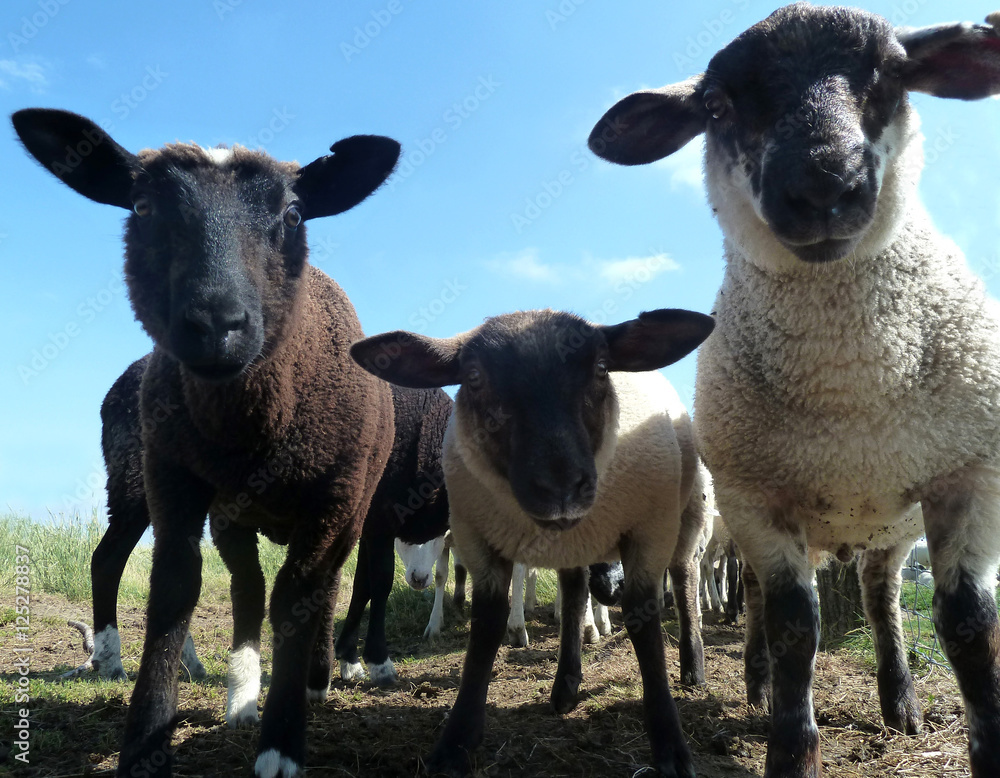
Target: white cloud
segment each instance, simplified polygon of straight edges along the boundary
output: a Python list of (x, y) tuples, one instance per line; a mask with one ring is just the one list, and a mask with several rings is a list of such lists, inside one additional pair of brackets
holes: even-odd
[(0, 88), (10, 90), (14, 82), (23, 82), (27, 84), (33, 93), (42, 93), (48, 85), (48, 80), (44, 71), (44, 67), (39, 62), (20, 62), (9, 59), (0, 59)]
[(600, 276), (611, 284), (617, 284), (621, 282), (644, 282), (664, 272), (680, 270), (680, 265), (667, 254), (663, 253), (644, 257), (632, 257), (621, 259), (598, 261), (593, 261)]
[(538, 250), (534, 248), (528, 248), (519, 252), (501, 254), (496, 259), (487, 261), (487, 267), (500, 275), (544, 283), (559, 283), (559, 273), (554, 266), (545, 264), (540, 261), (538, 255)]
[(689, 143), (673, 154), (655, 163), (654, 166), (666, 171), (669, 176), (671, 191), (677, 191), (684, 188), (692, 189), (700, 193), (705, 191), (704, 185), (702, 161), (704, 152), (704, 137), (702, 136)]
[(644, 283), (662, 273), (680, 270), (680, 265), (666, 253), (604, 260), (586, 256), (578, 263), (546, 263), (542, 261), (536, 248), (528, 248), (519, 252), (502, 254), (496, 258), (485, 263), (488, 269), (499, 275), (544, 284), (559, 284), (567, 282), (587, 282), (592, 284), (597, 280), (608, 286), (615, 286), (623, 282), (635, 285)]

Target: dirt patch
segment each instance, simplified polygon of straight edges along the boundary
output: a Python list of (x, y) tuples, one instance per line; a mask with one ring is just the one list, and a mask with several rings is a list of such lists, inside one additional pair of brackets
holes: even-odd
[[(638, 668), (619, 619), (612, 636), (585, 650), (583, 695), (577, 709), (563, 718), (550, 713), (547, 699), (555, 670), (558, 637), (551, 607), (541, 607), (528, 626), (533, 645), (527, 649), (501, 648), (490, 691), (485, 742), (475, 755), (477, 776), (632, 776), (646, 764), (650, 754), (642, 725)], [(432, 647), (417, 637), (389, 639), (402, 682), (390, 691), (335, 680), (328, 702), (310, 708), (308, 774), (316, 776), (412, 776), (418, 774), (420, 757), (430, 751), (456, 695), (468, 632), (468, 621), (451, 609), (442, 640)], [(960, 698), (952, 677), (940, 669), (917, 680), (917, 694), (925, 709), (925, 733), (915, 738), (889, 733), (882, 727), (873, 672), (854, 656), (822, 653), (817, 660), (815, 700), (827, 776), (908, 776), (968, 776), (967, 742)], [(679, 687), (676, 642), (671, 640), (668, 655), (673, 690), (700, 776), (708, 778), (760, 776), (763, 769), (769, 720), (745, 707), (741, 651), (742, 629), (725, 626), (706, 616), (705, 638), (708, 685), (704, 688)], [(0, 753), (0, 773), (48, 777), (113, 774), (131, 685), (84, 680), (62, 685), (43, 684), (31, 705), (32, 747), (30, 768), (23, 768)], [(198, 609), (191, 629), (211, 675), (204, 682), (181, 681), (175, 773), (176, 777), (251, 775), (258, 732), (229, 730), (224, 724), (225, 690), (224, 660), (232, 627), (227, 605)], [(66, 617), (90, 618), (85, 608), (45, 596), (33, 599), (32, 675), (49, 680), (83, 660), (79, 636), (63, 624)], [(126, 671), (135, 674), (144, 618), (139, 611), (127, 611), (121, 619)], [(676, 624), (666, 621), (667, 632), (676, 634)]]

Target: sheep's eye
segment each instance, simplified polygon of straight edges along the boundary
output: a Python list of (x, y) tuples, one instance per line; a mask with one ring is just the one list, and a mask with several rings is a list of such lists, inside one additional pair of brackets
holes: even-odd
[(133, 210), (135, 214), (141, 218), (149, 216), (152, 212), (152, 206), (149, 198), (145, 195), (138, 195), (133, 201)]
[(302, 223), (302, 217), (301, 212), (297, 205), (291, 205), (286, 210), (283, 217), (283, 222), (288, 228), (293, 229), (297, 228)]
[(477, 368), (471, 368), (467, 373), (465, 378), (464, 385), (472, 389), (477, 389), (481, 387), (482, 383), (482, 376), (481, 371)]
[(716, 88), (709, 88), (704, 95), (704, 105), (707, 112), (715, 119), (721, 119), (726, 113), (729, 106), (729, 101), (723, 92)]
[(598, 378), (605, 378), (608, 374), (608, 365), (606, 359), (599, 359), (596, 364), (595, 373)]

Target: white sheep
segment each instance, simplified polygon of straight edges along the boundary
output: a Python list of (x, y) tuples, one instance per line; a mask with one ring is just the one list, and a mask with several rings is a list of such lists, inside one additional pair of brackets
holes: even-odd
[(560, 655), (550, 699), (557, 713), (573, 709), (581, 681), (581, 624), (587, 584), (585, 565), (621, 558), (625, 576), (622, 598), (625, 625), (634, 646), (643, 678), (645, 718), (655, 766), (666, 776), (693, 776), (694, 771), (668, 686), (658, 600), (664, 570), (671, 559), (680, 529), (680, 515), (696, 479), (696, 457), (690, 419), (674, 390), (661, 374), (633, 372), (663, 367), (695, 349), (712, 329), (712, 318), (684, 311), (655, 311), (615, 326), (596, 326), (566, 312), (530, 311), (491, 318), (472, 331), (445, 340), (409, 333), (388, 333), (355, 343), (351, 352), (361, 365), (387, 380), (411, 386), (460, 385), (444, 445), (443, 460), (451, 508), (451, 531), (473, 579), (470, 641), (458, 696), (439, 742), (426, 764), (431, 772), (467, 773), (469, 753), (480, 743), (485, 723), (485, 705), (492, 665), (506, 630), (507, 595), (514, 562), (557, 569), (563, 592)]
[(718, 505), (744, 556), (747, 609), (746, 671), (750, 703), (771, 705), (772, 724), (765, 773), (770, 778), (820, 775), (821, 759), (811, 691), (819, 618), (810, 579), (822, 551), (846, 558), (862, 550), (860, 570), (866, 612), (874, 631), (882, 714), (889, 728), (918, 732), (921, 714), (906, 661), (899, 616), (900, 565), (922, 528), (911, 505), (921, 505), (936, 582), (935, 623), (965, 698), (973, 777), (1000, 776), (1000, 629), (993, 589), (1000, 550), (1000, 314), (954, 244), (936, 231), (917, 197), (922, 155), (918, 119), (906, 96), (910, 90), (968, 100), (1000, 93), (1000, 36), (993, 26), (964, 24), (895, 30), (884, 18), (856, 9), (815, 7), (803, 3), (780, 9), (715, 54), (704, 74), (663, 89), (634, 93), (612, 108), (591, 134), (591, 148), (611, 161), (637, 165), (667, 156), (704, 131), (706, 135), (705, 170), (709, 199), (725, 235), (725, 276), (716, 303), (718, 327), (699, 354), (695, 405), (700, 448), (714, 476)]
[(432, 570), (434, 571), (435, 595), (431, 614), (423, 636), (427, 640), (435, 640), (440, 637), (443, 622), (445, 590), (449, 576), (449, 556), (453, 556), (455, 568), (455, 581), (454, 604), (460, 611), (464, 605), (466, 590), (466, 570), (453, 546), (450, 532), (421, 544), (410, 544), (398, 538), (395, 541), (395, 549), (405, 567), (404, 577), (408, 584), (417, 591), (424, 589), (429, 583)]

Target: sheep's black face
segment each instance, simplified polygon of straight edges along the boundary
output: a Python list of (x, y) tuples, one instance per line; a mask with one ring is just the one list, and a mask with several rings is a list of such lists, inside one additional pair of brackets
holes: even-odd
[(305, 262), (304, 224), (293, 194), (294, 168), (245, 149), (211, 150), (180, 144), (140, 154), (141, 165), (132, 192), (133, 213), (126, 222), (126, 277), (135, 314), (154, 341), (200, 379), (225, 380), (239, 375), (249, 364), (279, 341)]
[(827, 8), (798, 4), (781, 9), (747, 31), (713, 57), (703, 80), (700, 97), (708, 114), (707, 136), (711, 156), (722, 160), (731, 185), (752, 201), (754, 210), (783, 244), (802, 260), (816, 262), (835, 260), (850, 254), (872, 223), (882, 179), (893, 142), (887, 130), (907, 96), (897, 72), (907, 56), (886, 19), (853, 9)]
[(604, 441), (610, 411), (607, 348), (602, 332), (572, 314), (535, 311), (499, 316), (484, 323), (460, 350), (460, 389), (456, 399), (456, 413), (460, 414), (469, 436), (496, 474), (508, 481), (521, 508), (540, 525), (552, 529), (568, 529), (577, 524), (594, 503), (598, 475), (595, 456)]

